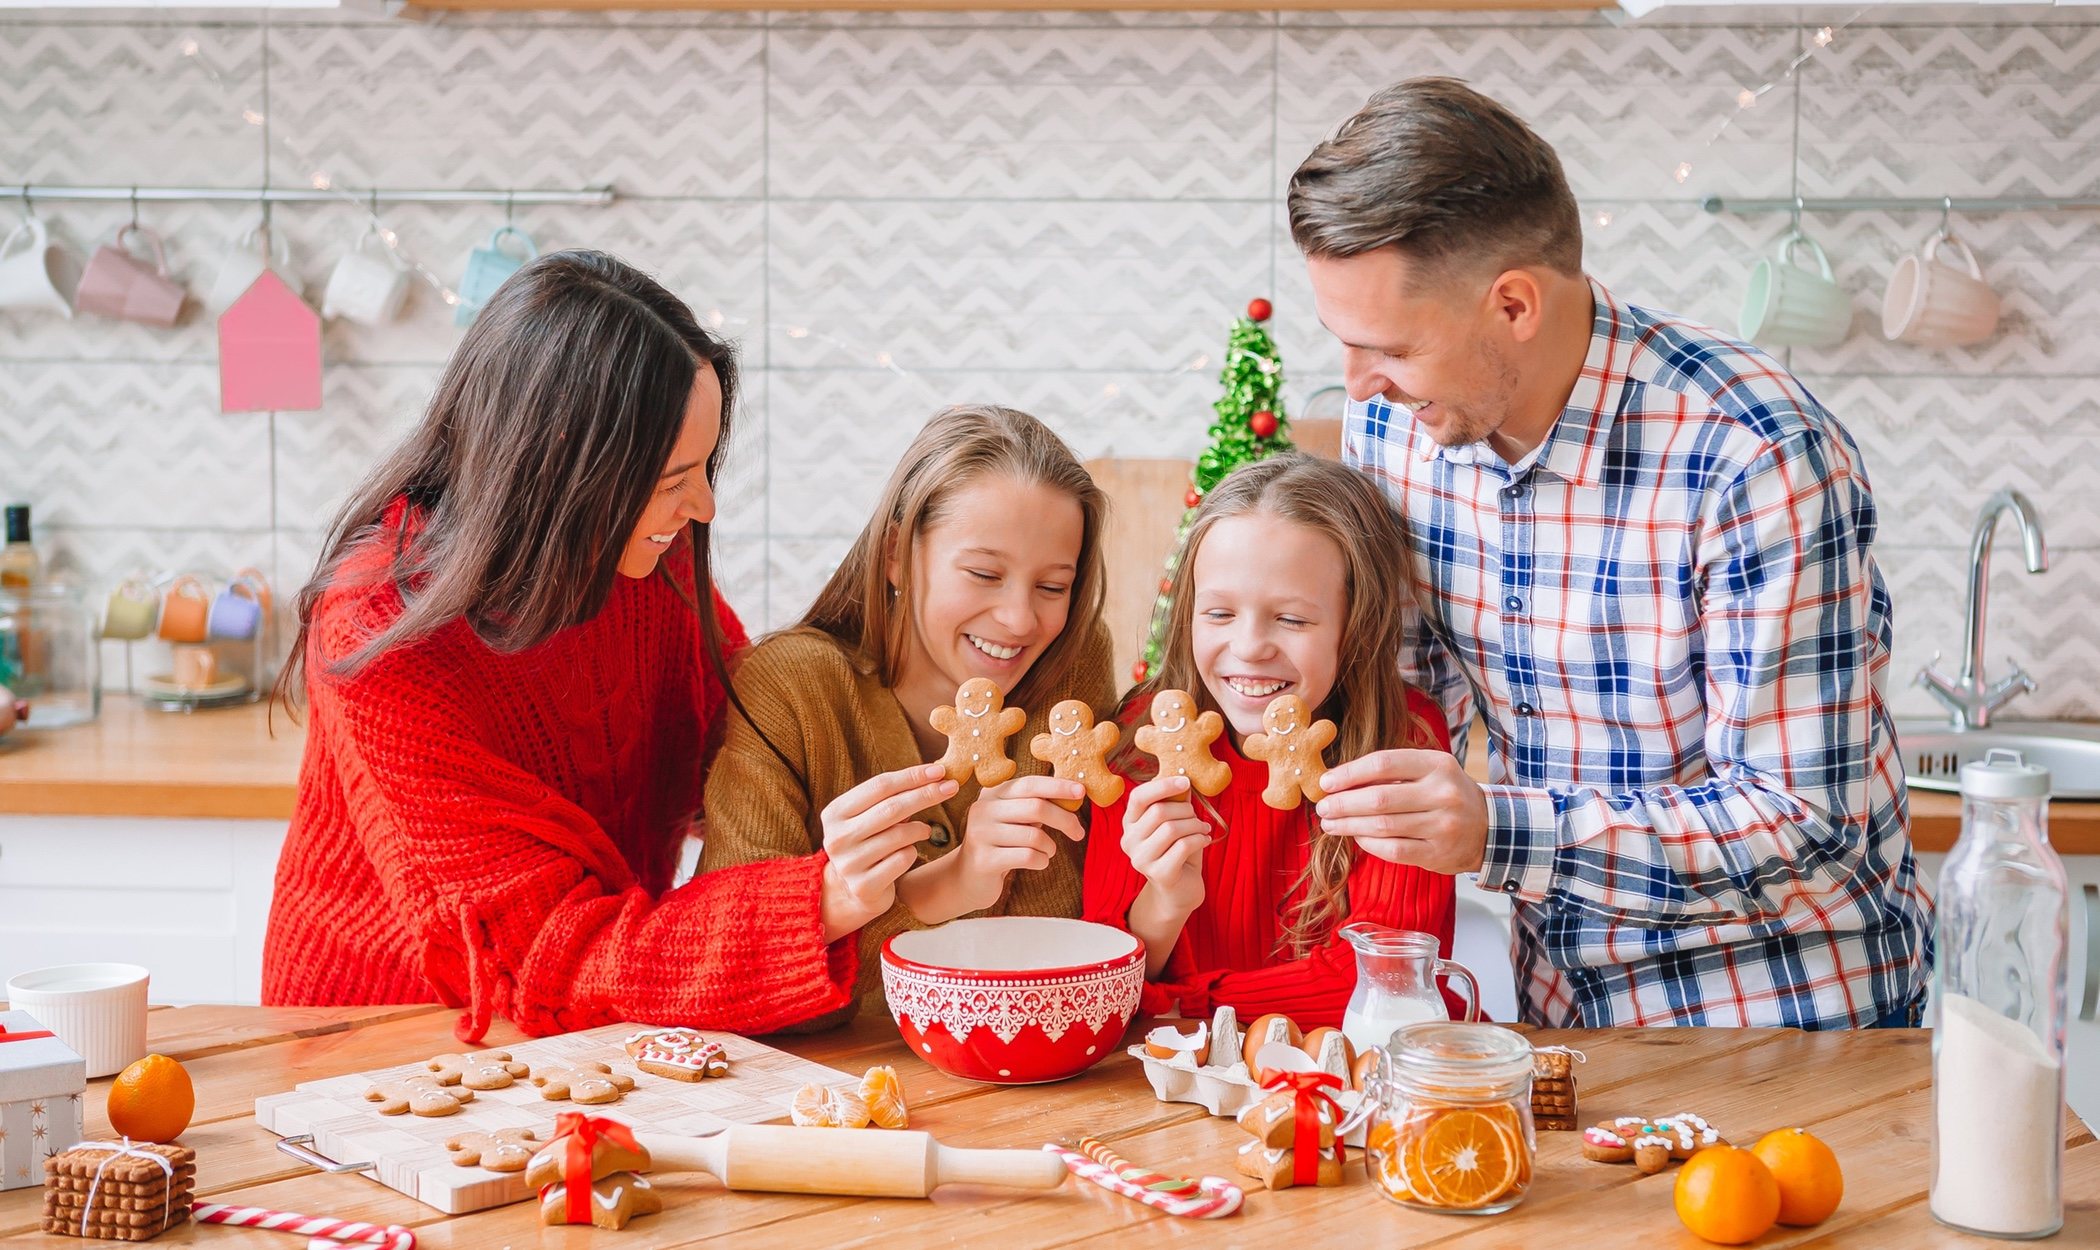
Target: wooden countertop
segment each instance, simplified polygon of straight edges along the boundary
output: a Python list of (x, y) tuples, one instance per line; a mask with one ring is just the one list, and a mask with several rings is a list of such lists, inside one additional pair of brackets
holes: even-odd
[[(425, 1246), (680, 1246), (711, 1242), (734, 1247), (997, 1245), (1004, 1250), (1162, 1240), (1209, 1245), (1567, 1245), (1590, 1241), (1701, 1248), (1673, 1214), (1674, 1171), (1643, 1178), (1632, 1168), (1583, 1161), (1575, 1133), (1541, 1133), (1535, 1182), (1525, 1202), (1506, 1215), (1468, 1220), (1409, 1211), (1386, 1200), (1368, 1180), (1353, 1150), (1342, 1186), (1267, 1192), (1251, 1182), (1243, 1210), (1218, 1222), (1178, 1221), (1075, 1179), (1044, 1193), (948, 1186), (928, 1201), (725, 1192), (705, 1174), (655, 1176), (666, 1209), (613, 1233), (585, 1227), (543, 1231), (530, 1202), (450, 1218), (359, 1175), (318, 1173), (286, 1158), (252, 1117), (253, 1099), (308, 1080), (422, 1060), (455, 1048), (452, 1011), (429, 1007), (295, 1009), (200, 1006), (149, 1012), (149, 1049), (183, 1060), (196, 1086), (198, 1113), (181, 1141), (197, 1151), (197, 1198), (411, 1227)], [(1931, 1138), (1930, 1033), (1919, 1029), (1810, 1034), (1789, 1030), (1629, 1029), (1537, 1033), (1539, 1042), (1573, 1045), (1588, 1056), (1577, 1072), (1581, 1120), (1692, 1108), (1740, 1145), (1776, 1128), (1806, 1126), (1833, 1147), (1844, 1169), (1845, 1199), (1831, 1219), (1812, 1229), (1774, 1229), (1757, 1247), (1953, 1247), (1979, 1244), (1933, 1222), (1926, 1207)], [(1230, 1176), (1243, 1131), (1194, 1105), (1156, 1101), (1138, 1063), (1119, 1051), (1073, 1080), (1036, 1087), (991, 1087), (949, 1078), (915, 1058), (886, 1019), (826, 1034), (766, 1039), (773, 1045), (847, 1072), (890, 1063), (902, 1077), (913, 1126), (953, 1146), (1027, 1148), (1092, 1133), (1137, 1162), (1177, 1174)], [(2053, 1245), (2100, 1245), (2100, 1141), (2066, 1113), (2065, 1226)], [(6, 1245), (79, 1250), (80, 1240), (39, 1233), (40, 1189), (0, 1193), (0, 1237)], [(289, 1236), (182, 1225), (153, 1244), (295, 1245)], [(89, 1084), (88, 1138), (107, 1139), (106, 1079)], [(485, 1044), (514, 1043), (521, 1035), (500, 1021)]]
[(0, 739), (0, 814), (198, 817), (286, 820), (293, 812), (305, 733), (280, 709), (271, 716), (265, 703), (184, 713), (163, 712), (133, 697), (105, 697), (99, 718), (90, 724), (46, 731), (26, 727)]

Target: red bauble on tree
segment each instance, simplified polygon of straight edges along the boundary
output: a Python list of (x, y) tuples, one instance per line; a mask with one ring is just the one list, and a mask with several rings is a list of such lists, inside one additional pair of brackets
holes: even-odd
[(1192, 486), (1184, 495), (1185, 507), (1192, 508), (1199, 506), (1202, 496), (1198, 490)]
[(1134, 663), (1131, 671), (1132, 681), (1140, 683), (1145, 681), (1148, 675), (1149, 667), (1146, 661), (1140, 660)]
[(1249, 427), (1253, 434), (1262, 438), (1268, 438), (1276, 432), (1278, 424), (1275, 414), (1268, 410), (1258, 410), (1249, 417)]
[(1273, 310), (1269, 300), (1261, 298), (1252, 299), (1247, 308), (1247, 317), (1256, 322), (1263, 322), (1269, 319)]

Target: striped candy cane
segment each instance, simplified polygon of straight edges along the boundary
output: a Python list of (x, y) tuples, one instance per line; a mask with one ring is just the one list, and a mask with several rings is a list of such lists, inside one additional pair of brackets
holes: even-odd
[(1205, 1177), (1199, 1181), (1184, 1177), (1172, 1177), (1134, 1167), (1098, 1139), (1084, 1138), (1079, 1152), (1052, 1143), (1043, 1147), (1057, 1154), (1074, 1175), (1168, 1214), (1186, 1218), (1210, 1219), (1231, 1215), (1242, 1207), (1244, 1196), (1240, 1187), (1218, 1177)]
[(268, 1229), (309, 1237), (308, 1250), (371, 1250), (375, 1245), (384, 1250), (415, 1250), (415, 1234), (405, 1227), (309, 1216), (260, 1208), (213, 1203), (196, 1203), (192, 1209), (193, 1218), (201, 1222)]

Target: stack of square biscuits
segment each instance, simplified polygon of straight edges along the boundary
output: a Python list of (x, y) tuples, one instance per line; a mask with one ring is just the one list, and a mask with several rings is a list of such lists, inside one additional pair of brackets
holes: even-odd
[(1555, 1047), (1534, 1050), (1531, 1102), (1535, 1129), (1543, 1131), (1573, 1131), (1577, 1129), (1576, 1085), (1573, 1070), (1575, 1055), (1565, 1048)]
[(194, 1194), (195, 1152), (184, 1146), (134, 1142), (127, 1151), (116, 1143), (83, 1143), (47, 1158), (42, 1227), (45, 1233), (131, 1241), (145, 1241), (189, 1219)]

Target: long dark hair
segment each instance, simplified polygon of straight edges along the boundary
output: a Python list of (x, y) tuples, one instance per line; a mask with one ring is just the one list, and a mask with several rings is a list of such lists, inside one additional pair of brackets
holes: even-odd
[[(729, 440), (736, 387), (734, 352), (698, 324), (685, 304), (641, 271), (601, 251), (572, 250), (548, 254), (524, 266), (495, 291), (456, 349), (418, 427), (369, 474), (332, 524), (314, 575), (297, 597), (298, 631), (274, 695), (290, 709), (300, 693), (313, 614), (352, 553), (382, 532), (387, 511), (404, 499), (414, 517), (396, 535), (389, 576), (403, 598), (403, 612), (352, 653), (328, 664), (329, 676), (353, 675), (381, 654), (462, 619), (491, 649), (521, 651), (599, 613), (610, 595), (623, 551), (675, 447), (700, 367), (713, 368), (722, 392), (722, 432), (704, 469), (712, 484)], [(713, 605), (707, 534), (690, 535), (692, 583), (685, 593), (697, 614), (711, 666), (723, 676), (723, 638)]]

